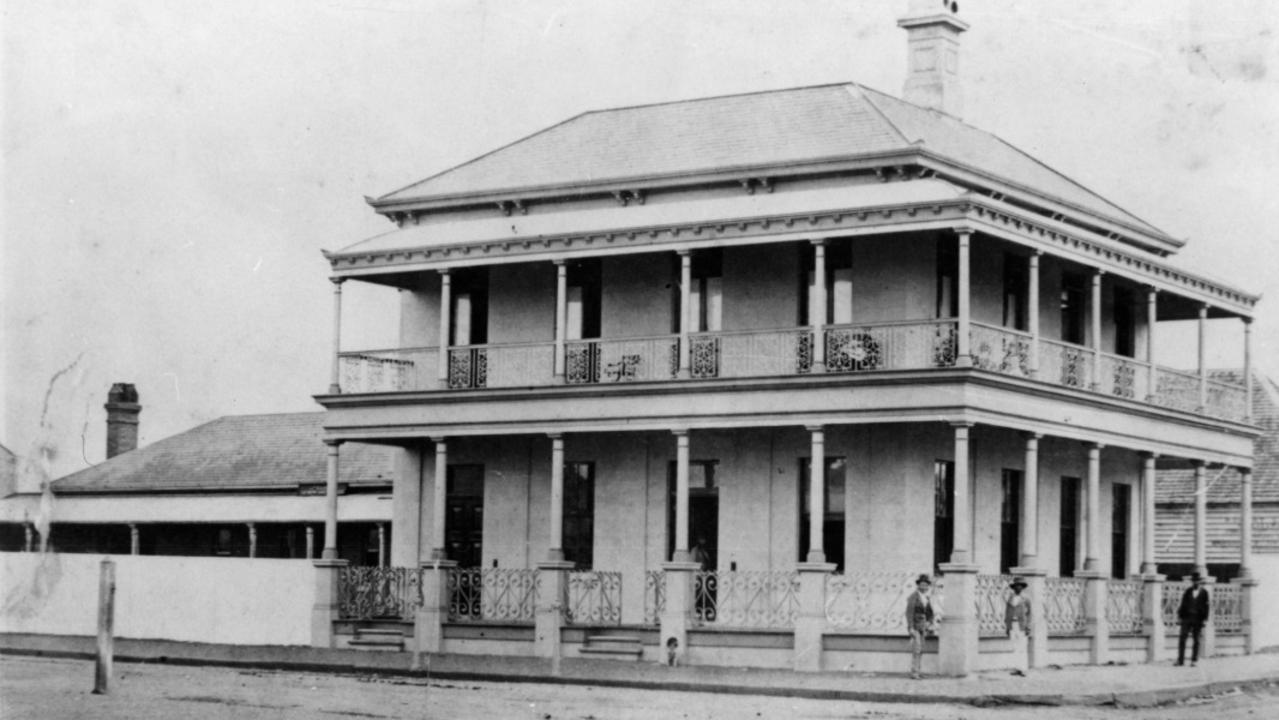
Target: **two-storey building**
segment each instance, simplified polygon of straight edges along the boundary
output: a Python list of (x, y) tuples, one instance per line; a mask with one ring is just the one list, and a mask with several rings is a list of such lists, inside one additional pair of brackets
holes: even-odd
[[(957, 48), (966, 24), (947, 3), (918, 2), (900, 23), (909, 36), (910, 69), (903, 100), (852, 82), (589, 112), (369, 202), (393, 229), (327, 255), (335, 290), (337, 343), (331, 387), (321, 396), (332, 474), (348, 441), (400, 447), (392, 523), (392, 570), (349, 572), (333, 566), (316, 608), (317, 643), (339, 643), (355, 627), (331, 619), (370, 620), (369, 606), (402, 618), (419, 651), (632, 656), (697, 663), (905, 670), (903, 599), (918, 573), (939, 573), (945, 616), (926, 663), (949, 674), (1007, 662), (1001, 612), (1009, 574), (1025, 575), (1038, 605), (1031, 647), (1034, 663), (1156, 658), (1163, 652), (1153, 535), (1155, 466), (1253, 465), (1247, 387), (1209, 379), (1202, 361), (1205, 325), (1228, 321), (1245, 347), (1256, 297), (1170, 263), (1183, 243), (959, 116)], [(400, 345), (379, 351), (341, 348), (341, 289), (346, 282), (375, 283), (400, 290)], [(1189, 371), (1166, 368), (1154, 351), (1161, 322), (1197, 320), (1201, 362)]]

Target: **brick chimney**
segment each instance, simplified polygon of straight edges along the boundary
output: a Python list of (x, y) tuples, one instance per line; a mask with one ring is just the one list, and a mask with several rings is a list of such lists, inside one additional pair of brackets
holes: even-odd
[(902, 97), (907, 101), (959, 117), (962, 111), (962, 96), (959, 79), (959, 35), (968, 29), (969, 25), (957, 17), (958, 3), (951, 0), (911, 0), (907, 15), (898, 20), (898, 25), (908, 32), (908, 70)]
[(107, 428), (106, 455), (108, 459), (120, 454), (133, 450), (137, 447), (139, 418), (141, 406), (138, 402), (138, 395), (134, 385), (125, 383), (114, 383), (108, 394), (108, 401), (104, 406), (107, 411)]

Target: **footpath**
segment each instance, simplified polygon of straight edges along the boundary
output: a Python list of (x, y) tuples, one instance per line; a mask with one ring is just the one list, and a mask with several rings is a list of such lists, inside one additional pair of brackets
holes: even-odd
[[(981, 672), (965, 678), (927, 677), (915, 681), (903, 675), (831, 671), (804, 673), (760, 668), (670, 667), (649, 663), (564, 658), (557, 663), (541, 658), (458, 655), (416, 656), (412, 653), (298, 647), (246, 646), (119, 639), (115, 640), (115, 661), (244, 667), (349, 674), (395, 675), (451, 679), (566, 684), (878, 702), (949, 703), (976, 705), (1116, 705), (1122, 707), (1146, 707), (1279, 683), (1279, 653), (1205, 659), (1195, 667), (1174, 667), (1170, 661), (1153, 664), (1051, 667), (1031, 670), (1023, 677), (1004, 671)], [(0, 654), (93, 658), (96, 644), (92, 637), (13, 634), (0, 634)]]

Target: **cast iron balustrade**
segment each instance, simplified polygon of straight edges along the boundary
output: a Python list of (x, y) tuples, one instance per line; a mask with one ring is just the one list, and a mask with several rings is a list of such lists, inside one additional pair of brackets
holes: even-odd
[(645, 576), (644, 611), (644, 624), (648, 626), (659, 626), (661, 615), (665, 608), (666, 584), (666, 578), (664, 570), (647, 570)]
[[(917, 574), (912, 572), (853, 572), (827, 575), (825, 591), (825, 613), (828, 627), (844, 632), (884, 635), (902, 635), (906, 633), (905, 607), (908, 596), (915, 590)], [(935, 592), (932, 596), (935, 613), (940, 610), (940, 603)]]
[(364, 620), (387, 619), (412, 620), (415, 612), (422, 604), (421, 569), (401, 567), (346, 567), (339, 569), (338, 595), (339, 617), (346, 620)]
[(1010, 585), (1015, 577), (1010, 575), (978, 575), (976, 579), (975, 606), (980, 636), (1005, 636), (1005, 615), (1007, 600), (1013, 594)]
[(1093, 353), (1091, 349), (1082, 346), (1041, 338), (1039, 342), (1040, 350), (1040, 358), (1038, 379), (1048, 383), (1070, 388), (1089, 389), (1093, 375)]
[(694, 625), (741, 628), (792, 629), (798, 614), (798, 601), (800, 578), (798, 572), (782, 571), (759, 571), (723, 572), (701, 571), (694, 575)]
[(1174, 409), (1190, 412), (1197, 412), (1199, 408), (1199, 377), (1195, 374), (1159, 367), (1156, 371), (1156, 396), (1153, 401), (1155, 404)]
[(1030, 358), (1032, 338), (1029, 334), (1009, 329), (973, 322), (971, 326), (970, 343), (973, 364), (976, 368), (1013, 376), (1026, 378), (1030, 378)]
[(493, 622), (519, 624), (529, 624), (533, 623), (538, 586), (537, 569), (454, 568), (448, 571), (448, 617), (450, 622), (459, 623)]
[(1222, 583), (1215, 585), (1211, 588), (1210, 607), (1216, 634), (1241, 634), (1243, 629), (1242, 603), (1243, 605), (1242, 589), (1239, 585)]
[(1170, 631), (1175, 632), (1179, 624), (1178, 612), (1181, 599), (1186, 589), (1190, 588), (1190, 582), (1165, 582), (1162, 591), (1162, 612), (1165, 628)]
[(603, 571), (569, 572), (567, 587), (567, 601), (565, 605), (565, 620), (567, 624), (592, 626), (621, 625), (622, 573)]
[(497, 388), (548, 385), (553, 382), (554, 362), (554, 343), (528, 343), (505, 345), (477, 345), (450, 349), (449, 388)]
[(678, 336), (658, 336), (650, 337), (566, 342), (566, 382), (570, 384), (607, 383), (634, 381), (661, 381), (675, 379), (678, 369)]
[(1142, 581), (1118, 580), (1108, 580), (1106, 615), (1110, 635), (1140, 635), (1143, 631), (1143, 602), (1146, 584)]
[(1127, 357), (1106, 353), (1101, 353), (1099, 370), (1097, 391), (1102, 394), (1120, 398), (1146, 400), (1149, 373), (1152, 371), (1150, 365)]
[(1068, 578), (1050, 577), (1044, 579), (1045, 596), (1041, 602), (1049, 636), (1073, 636), (1083, 634), (1086, 628), (1085, 599), (1086, 580), (1078, 578)]
[(827, 373), (840, 373), (879, 370), (907, 370), (949, 366), (954, 364), (954, 321), (918, 321), (828, 326), (825, 331)]
[(1247, 393), (1244, 387), (1209, 379), (1207, 383), (1207, 406), (1204, 410), (1206, 414), (1222, 418), (1239, 420), (1246, 418), (1247, 408)]
[(342, 392), (350, 394), (422, 390), (434, 387), (434, 377), (438, 348), (428, 347), (340, 353), (339, 358), (339, 376)]

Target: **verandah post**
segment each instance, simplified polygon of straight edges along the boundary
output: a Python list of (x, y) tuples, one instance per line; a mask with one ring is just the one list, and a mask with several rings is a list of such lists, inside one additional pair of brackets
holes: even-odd
[(944, 596), (939, 634), (938, 660), (941, 674), (964, 677), (975, 668), (979, 649), (978, 621), (976, 615), (976, 582), (978, 567), (971, 562), (972, 526), (969, 467), (969, 434), (972, 424), (960, 422), (952, 425), (954, 433), (954, 507), (952, 553), (950, 562), (941, 564), (939, 569), (944, 576)]

